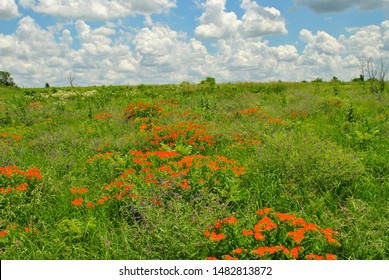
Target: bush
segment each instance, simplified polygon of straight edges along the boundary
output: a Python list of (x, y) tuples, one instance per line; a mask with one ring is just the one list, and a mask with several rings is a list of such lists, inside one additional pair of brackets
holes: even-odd
[(208, 239), (206, 246), (209, 254), (208, 259), (242, 260), (265, 259), (274, 259), (279, 260), (286, 259), (306, 259), (310, 260), (314, 259), (321, 260), (323, 259), (332, 260), (336, 259), (334, 252), (340, 244), (336, 238), (337, 233), (330, 228), (321, 228), (317, 225), (312, 223), (307, 223), (303, 218), (298, 218), (292, 214), (276, 212), (269, 208), (265, 208), (257, 211), (258, 217), (254, 223), (245, 224), (233, 216), (217, 221), (204, 231), (204, 237)]
[(13, 80), (13, 79), (10, 74), (10, 73), (4, 71), (0, 71), (0, 86), (16, 86), (16, 85)]
[(272, 173), (276, 172), (284, 179), (291, 183), (295, 183), (305, 187), (310, 187), (315, 190), (319, 189), (326, 190), (349, 185), (361, 178), (364, 172), (364, 166), (352, 151), (346, 151), (342, 149), (333, 142), (326, 140), (322, 140), (313, 134), (298, 134), (291, 132), (280, 132), (275, 134), (265, 142), (260, 151), (260, 157), (259, 159), (261, 167)]

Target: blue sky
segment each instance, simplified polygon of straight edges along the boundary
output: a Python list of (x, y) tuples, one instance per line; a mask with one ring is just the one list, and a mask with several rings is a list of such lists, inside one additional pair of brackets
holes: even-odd
[(176, 83), (183, 81), (197, 82), (209, 75), (221, 82), (285, 80), (291, 81), (310, 80), (319, 77), (329, 79), (333, 76), (348, 80), (359, 75), (359, 61), (362, 57), (389, 60), (389, 0), (364, 1), (360, 0), (197, 0), (83, 0), (18, 0), (1, 0), (0, 8), (0, 70), (10, 72), (18, 85), (28, 87), (42, 87), (47, 82), (54, 86), (68, 85), (67, 76), (71, 72), (79, 86), (109, 84)]

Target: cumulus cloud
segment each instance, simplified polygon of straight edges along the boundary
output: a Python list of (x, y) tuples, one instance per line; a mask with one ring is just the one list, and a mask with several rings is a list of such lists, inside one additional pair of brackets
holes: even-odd
[(204, 45), (199, 41), (193, 38), (187, 39), (185, 34), (177, 32), (164, 25), (158, 24), (150, 28), (144, 28), (139, 31), (132, 42), (134, 44), (136, 52), (135, 56), (139, 59), (140, 73), (145, 78), (154, 75), (157, 80), (162, 83), (171, 82), (178, 82), (184, 80), (192, 80), (197, 79), (207, 73), (212, 67), (212, 59)]
[(264, 7), (260, 6), (254, 1), (247, 0), (243, 0), (241, 6), (245, 11), (245, 13), (242, 18), (242, 24), (241, 29), (245, 37), (257, 37), (268, 34), (283, 34), (287, 33), (284, 20), (281, 15), (280, 11), (272, 7)]
[(25, 8), (30, 8), (36, 12), (52, 16), (67, 18), (72, 18), (88, 20), (106, 20), (116, 18), (120, 18), (128, 16), (133, 16), (139, 14), (147, 15), (165, 13), (176, 6), (176, 0), (150, 0), (146, 1), (132, 0), (118, 0), (114, 1), (98, 0), (59, 0), (55, 1), (49, 0), (20, 0), (19, 4)]
[(2, 0), (0, 3), (0, 19), (11, 19), (19, 16), (18, 7), (14, 0)]
[(368, 1), (364, 0), (341, 0), (343, 1), (335, 0), (295, 0), (297, 5), (305, 6), (317, 13), (340, 12), (355, 6), (356, 7), (361, 10), (369, 10), (382, 8), (389, 7), (389, 0), (372, 0)]
[(226, 0), (208, 0), (202, 4), (204, 11), (199, 20), (201, 24), (195, 30), (196, 35), (203, 38), (221, 38), (234, 36), (237, 33), (238, 27), (241, 23), (234, 12), (226, 12), (225, 10)]
[(202, 3), (203, 13), (199, 18), (200, 25), (195, 30), (195, 34), (200, 37), (205, 39), (212, 38), (224, 39), (242, 37), (247, 38), (256, 37), (260, 37), (267, 34), (273, 34), (278, 33), (280, 34), (287, 33), (284, 20), (278, 10), (272, 7), (263, 7), (259, 5), (254, 1), (248, 0), (242, 0), (241, 7), (245, 12), (240, 20), (235, 13), (226, 11), (226, 0), (207, 0)]
[(363, 27), (349, 28), (350, 37), (343, 36), (340, 37), (340, 42), (345, 45), (349, 52), (353, 54), (357, 55), (361, 57), (378, 57), (388, 55), (389, 47), (389, 21), (385, 21), (378, 25), (372, 25)]
[(165, 24), (156, 23), (138, 30), (122, 28), (121, 24), (104, 23), (99, 26), (91, 25), (80, 19), (59, 27), (41, 27), (31, 16), (20, 19), (15, 33), (10, 35), (0, 34), (0, 68), (11, 73), (19, 86), (43, 86), (46, 82), (58, 86), (68, 85), (67, 73), (72, 72), (75, 78), (75, 85), (82, 85), (160, 83), (177, 83), (185, 80), (197, 82), (208, 76), (214, 76), (219, 82), (230, 81), (299, 80), (310, 80), (319, 77), (329, 79), (335, 75), (341, 79), (348, 80), (359, 75), (358, 70), (358, 56), (389, 59), (389, 20), (377, 25), (349, 28), (346, 33), (336, 38), (323, 31), (313, 32), (307, 29), (300, 30), (300, 52), (295, 46), (287, 44), (273, 46), (267, 41), (257, 37), (231, 36), (214, 41), (212, 52), (202, 41), (175, 30)]

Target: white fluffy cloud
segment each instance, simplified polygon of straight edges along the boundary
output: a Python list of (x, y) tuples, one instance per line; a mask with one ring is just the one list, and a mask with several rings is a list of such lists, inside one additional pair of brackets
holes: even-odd
[(351, 28), (337, 39), (324, 31), (313, 32), (306, 29), (300, 30), (301, 51), (292, 45), (271, 46), (269, 42), (257, 37), (231, 36), (214, 41), (212, 52), (199, 40), (172, 29), (167, 25), (157, 23), (139, 30), (123, 30), (120, 24), (107, 23), (94, 27), (83, 20), (79, 20), (59, 26), (42, 28), (32, 17), (25, 17), (20, 20), (15, 33), (10, 35), (0, 34), (0, 69), (11, 73), (19, 86), (42, 86), (47, 82), (54, 86), (68, 85), (67, 74), (73, 72), (76, 85), (127, 84), (152, 83), (177, 83), (185, 80), (197, 82), (208, 76), (214, 76), (219, 81), (298, 80), (310, 80), (319, 77), (329, 79), (334, 75), (345, 81), (358, 76), (358, 60), (360, 56), (389, 59), (389, 21), (384, 21), (379, 25)]
[(18, 7), (14, 0), (1, 0), (0, 5), (0, 20), (3, 19), (9, 19), (14, 18), (19, 16)]
[(101, 0), (50, 0), (20, 0), (19, 4), (25, 8), (30, 8), (36, 12), (52, 16), (56, 16), (66, 18), (72, 18), (88, 20), (105, 20), (141, 14), (147, 15), (165, 13), (176, 6), (176, 0), (150, 0), (146, 1), (132, 0), (117, 0), (113, 1)]
[(207, 0), (201, 4), (205, 12), (199, 17), (200, 24), (195, 30), (195, 34), (200, 37), (205, 39), (210, 38), (225, 39), (242, 37), (246, 38), (255, 37), (260, 37), (267, 34), (283, 33), (287, 33), (284, 20), (278, 10), (272, 7), (263, 7), (258, 5), (255, 1), (247, 0), (243, 0), (241, 4), (241, 8), (246, 11), (240, 20), (235, 13), (226, 11), (226, 0)]
[(383, 8), (389, 8), (389, 0), (368, 0), (370, 1), (362, 0), (295, 0), (296, 4), (306, 6), (314, 11), (318, 13), (337, 12), (343, 11), (350, 8), (354, 6), (361, 10), (369, 10)]

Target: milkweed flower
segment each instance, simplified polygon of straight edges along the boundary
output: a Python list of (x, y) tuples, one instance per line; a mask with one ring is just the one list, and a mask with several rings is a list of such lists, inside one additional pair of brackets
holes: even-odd
[(291, 249), (289, 253), (292, 258), (297, 259), (299, 256), (299, 252), (300, 250), (304, 250), (303, 247), (299, 246), (294, 247), (293, 249)]
[(73, 200), (71, 204), (75, 206), (81, 206), (83, 202), (83, 198), (77, 198)]
[(28, 186), (30, 186), (26, 183), (21, 183), (17, 188), (16, 186), (16, 190), (22, 192), (26, 191)]
[(227, 260), (240, 260), (238, 259), (239, 258), (233, 257), (230, 255), (226, 255), (223, 257)]
[(91, 202), (90, 201), (88, 202), (86, 207), (89, 209), (91, 208), (95, 208), (95, 205)]
[(246, 250), (242, 248), (238, 248), (232, 251), (233, 254), (242, 254), (244, 250), (245, 251)]
[(242, 232), (242, 235), (246, 236), (250, 236), (254, 234), (253, 230), (248, 230), (244, 229)]
[(327, 254), (325, 255), (326, 259), (327, 260), (336, 260), (336, 255), (332, 254)]
[(217, 242), (222, 240), (226, 238), (224, 234), (223, 233), (219, 233), (219, 234), (215, 232), (212, 232), (210, 238), (211, 241), (213, 241)]

